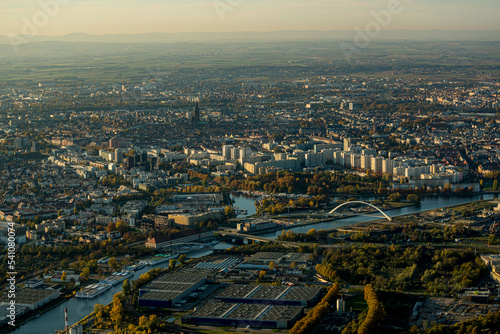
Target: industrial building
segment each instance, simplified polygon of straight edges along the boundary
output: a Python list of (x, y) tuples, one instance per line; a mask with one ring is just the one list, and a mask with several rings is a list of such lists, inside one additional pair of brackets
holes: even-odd
[(319, 299), (322, 288), (289, 286), (264, 286), (233, 284), (217, 295), (214, 299), (229, 303), (263, 304), (268, 305), (281, 305), (306, 307), (313, 304)]
[(198, 325), (244, 327), (282, 329), (291, 328), (296, 321), (303, 315), (303, 308), (296, 306), (275, 305), (255, 304), (245, 304), (218, 302), (209, 302), (186, 318), (182, 322)]
[(278, 225), (276, 223), (268, 220), (258, 219), (248, 219), (246, 220), (241, 221), (243, 222), (237, 224), (237, 231), (240, 232), (255, 232), (268, 229), (274, 228)]
[[(60, 296), (60, 292), (58, 291), (47, 289), (43, 289), (23, 288), (25, 289), (18, 290), (15, 295), (16, 307), (19, 310), (25, 309), (34, 310), (56, 299)], [(11, 301), (7, 298), (6, 294), (0, 301), (0, 305), (9, 305)]]
[(200, 242), (214, 237), (214, 232), (204, 228), (194, 228), (192, 229), (183, 230), (177, 233), (155, 237), (148, 239), (145, 243), (146, 247), (155, 249), (159, 250), (168, 247), (172, 245), (186, 243), (196, 242)]
[(477, 303), (488, 304), (490, 300), (490, 291), (468, 290), (470, 291), (465, 291), (465, 292), (462, 296), (463, 301), (471, 303)]
[(166, 274), (159, 277), (143, 287), (139, 291), (139, 306), (151, 307), (168, 308), (172, 307), (183, 299), (187, 297), (198, 288), (206, 282), (206, 277), (207, 276), (175, 273), (177, 274)]
[(279, 252), (259, 252), (247, 258), (246, 257), (246, 262), (252, 264), (263, 264), (267, 265), (271, 262), (278, 264), (286, 254), (287, 253)]

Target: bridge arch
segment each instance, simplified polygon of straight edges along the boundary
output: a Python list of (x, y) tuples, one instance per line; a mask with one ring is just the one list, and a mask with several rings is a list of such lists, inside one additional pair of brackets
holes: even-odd
[(338, 209), (346, 205), (353, 204), (362, 204), (367, 205), (377, 210), (378, 211), (386, 218), (390, 221), (392, 221), (392, 218), (382, 211), (381, 209), (370, 203), (365, 202), (361, 201), (349, 201), (351, 202), (346, 202), (339, 205), (332, 210), (328, 212), (328, 214), (332, 214), (333, 213)]

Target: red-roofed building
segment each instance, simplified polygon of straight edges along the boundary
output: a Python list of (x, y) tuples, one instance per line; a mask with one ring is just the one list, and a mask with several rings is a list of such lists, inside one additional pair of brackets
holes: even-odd
[(148, 239), (145, 244), (146, 247), (156, 249), (162, 249), (170, 245), (177, 244), (192, 242), (200, 242), (206, 239), (213, 238), (214, 236), (214, 232), (203, 228), (193, 229), (184, 230), (180, 232), (168, 235), (165, 235)]

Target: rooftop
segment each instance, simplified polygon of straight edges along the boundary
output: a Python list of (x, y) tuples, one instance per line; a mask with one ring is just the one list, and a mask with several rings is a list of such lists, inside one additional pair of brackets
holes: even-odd
[(244, 320), (250, 320), (283, 321), (294, 319), (304, 309), (301, 307), (289, 306), (273, 305), (253, 304), (219, 303), (209, 302), (193, 313), (190, 317), (211, 318), (218, 318)]
[(226, 298), (244, 298), (248, 295), (249, 295), (251, 291), (255, 290), (258, 287), (256, 286), (237, 284), (233, 284), (229, 286), (226, 289), (219, 293), (217, 297)]
[(276, 300), (299, 301), (308, 301), (312, 299), (321, 292), (321, 288), (307, 287), (300, 287), (294, 286), (290, 287), (282, 286), (273, 286), (261, 285), (261, 286), (237, 284), (232, 284), (216, 296), (218, 298), (229, 298), (255, 300)]
[(285, 256), (286, 253), (278, 252), (259, 252), (247, 258), (247, 262), (253, 262), (272, 261), (278, 261)]
[(178, 296), (181, 292), (182, 291), (176, 291), (174, 292), (170, 291), (166, 292), (162, 291), (150, 291), (145, 293), (139, 298), (142, 300), (146, 299), (147, 300), (155, 300), (166, 301), (171, 300)]
[[(59, 291), (40, 289), (24, 288), (16, 292), (16, 304), (34, 304), (56, 293), (59, 294)], [(9, 302), (6, 295), (0, 299), (0, 302)]]
[(200, 280), (205, 278), (205, 276), (203, 275), (181, 274), (166, 274), (159, 277), (152, 282), (159, 283), (178, 283), (185, 284), (190, 283), (192, 284), (197, 282)]

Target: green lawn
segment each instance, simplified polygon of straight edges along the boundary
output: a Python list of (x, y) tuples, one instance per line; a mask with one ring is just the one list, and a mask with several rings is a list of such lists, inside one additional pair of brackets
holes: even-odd
[(352, 298), (346, 301), (346, 311), (350, 311), (352, 306), (352, 311), (357, 312), (361, 312), (367, 309), (368, 307), (363, 295), (359, 295)]

